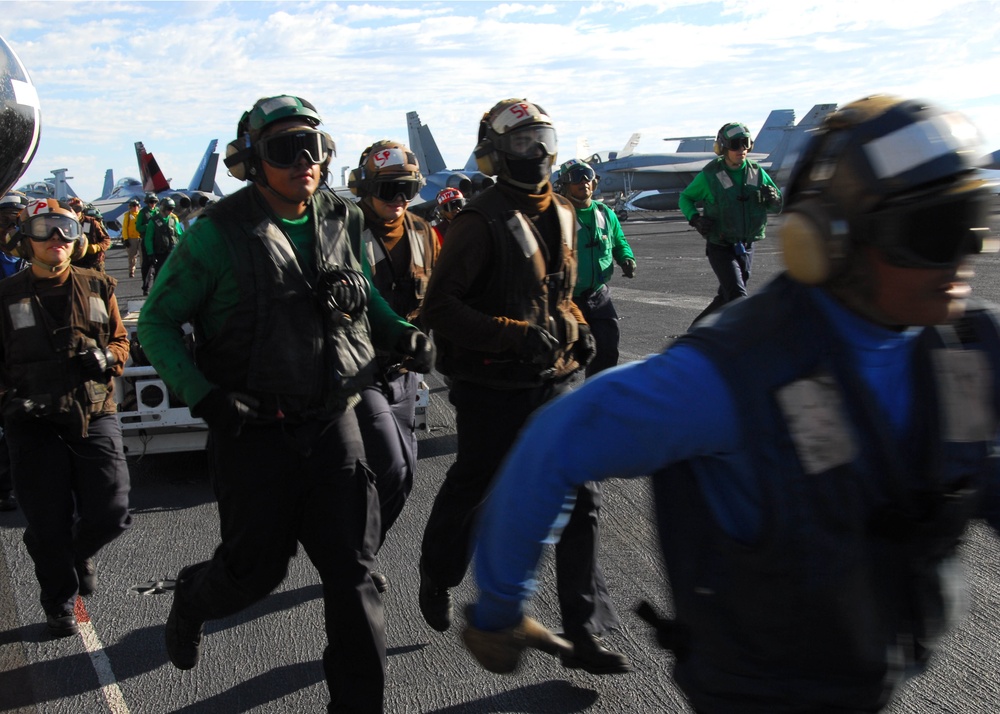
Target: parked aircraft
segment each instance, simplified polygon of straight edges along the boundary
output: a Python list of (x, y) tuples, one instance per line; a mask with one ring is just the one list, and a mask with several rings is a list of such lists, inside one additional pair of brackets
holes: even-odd
[(407, 123), (409, 148), (414, 152), (426, 181), (418, 196), (410, 205), (410, 209), (428, 217), (436, 206), (436, 196), (442, 188), (457, 188), (468, 198), (494, 184), (494, 179), (480, 172), (472, 155), (464, 168), (460, 170), (448, 170), (445, 163), (428, 126), (421, 122), (416, 111), (407, 112)]
[(184, 221), (192, 219), (206, 206), (222, 197), (222, 192), (215, 180), (219, 157), (216, 150), (218, 141), (214, 138), (209, 144), (187, 189), (172, 189), (169, 182), (164, 176), (153, 154), (147, 152), (142, 142), (134, 143), (141, 180), (128, 176), (114, 183), (112, 170), (106, 171), (103, 195), (91, 202), (102, 212), (106, 223), (113, 227), (112, 223), (126, 211), (128, 202), (131, 198), (136, 197), (142, 200), (147, 192), (156, 193), (161, 200), (167, 197), (173, 198), (177, 205), (177, 216)]
[[(624, 156), (614, 152), (583, 157), (594, 169), (600, 178), (596, 196), (617, 207), (628, 204), (632, 207), (650, 210), (676, 210), (679, 194), (702, 168), (717, 155), (712, 152), (692, 150), (703, 146), (707, 137), (681, 137), (677, 153), (639, 154), (629, 152)], [(759, 162), (779, 185), (784, 184), (802, 146), (808, 129), (817, 126), (828, 113), (836, 108), (836, 104), (821, 104), (814, 107), (795, 125), (793, 110), (772, 110), (754, 141), (754, 151), (748, 156)], [(627, 148), (633, 146), (631, 138)]]
[(14, 189), (33, 199), (43, 199), (54, 198), (58, 200), (63, 200), (78, 196), (69, 185), (67, 179), (72, 177), (66, 177), (67, 169), (63, 168), (50, 171), (54, 177), (40, 181), (31, 182)]

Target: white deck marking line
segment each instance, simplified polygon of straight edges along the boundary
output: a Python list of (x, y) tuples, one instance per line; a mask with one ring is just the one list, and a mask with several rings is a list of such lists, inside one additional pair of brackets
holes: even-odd
[(117, 683), (108, 657), (92, 623), (82, 598), (78, 597), (75, 604), (75, 613), (79, 627), (79, 633), (95, 670), (102, 693), (110, 711), (114, 714), (129, 714), (129, 710), (122, 693)]

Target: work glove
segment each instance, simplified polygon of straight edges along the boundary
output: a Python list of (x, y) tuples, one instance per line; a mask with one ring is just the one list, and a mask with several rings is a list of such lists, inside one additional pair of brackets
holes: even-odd
[(621, 263), (622, 272), (623, 276), (630, 279), (634, 278), (636, 267), (636, 261), (633, 259), (627, 259)]
[(248, 395), (237, 393), (228, 393), (217, 387), (212, 390), (190, 410), (192, 415), (204, 419), (208, 424), (210, 428), (222, 434), (233, 437), (239, 436), (243, 426), (247, 420), (258, 416), (256, 409), (259, 405), (259, 401)]
[(429, 373), (434, 366), (436, 351), (435, 347), (429, 336), (417, 329), (408, 329), (400, 336), (396, 346), (397, 351), (407, 358), (403, 365), (410, 371), (421, 373)]
[(762, 202), (769, 206), (772, 206), (780, 203), (779, 193), (776, 187), (769, 184), (761, 185), (760, 194)]
[(699, 214), (693, 217), (689, 222), (689, 225), (693, 227), (704, 237), (708, 237), (714, 225), (714, 221)]
[(527, 361), (533, 364), (548, 366), (554, 362), (556, 353), (560, 346), (558, 340), (546, 330), (536, 325), (529, 325), (521, 349), (521, 356)]
[(522, 651), (527, 648), (534, 648), (551, 655), (572, 654), (572, 646), (568, 641), (554, 634), (532, 618), (524, 617), (518, 625), (498, 631), (486, 631), (478, 629), (471, 625), (471, 608), (467, 608), (466, 615), (470, 621), (462, 631), (462, 640), (466, 647), (483, 668), (491, 672), (501, 674), (512, 673), (517, 669)]
[(79, 357), (82, 376), (87, 380), (91, 380), (100, 381), (106, 378), (107, 372), (117, 361), (116, 356), (107, 348), (93, 347), (83, 352), (79, 353)]
[(586, 367), (596, 356), (597, 349), (596, 342), (588, 325), (580, 323), (578, 326), (578, 338), (573, 347), (573, 355), (578, 364), (582, 367)]

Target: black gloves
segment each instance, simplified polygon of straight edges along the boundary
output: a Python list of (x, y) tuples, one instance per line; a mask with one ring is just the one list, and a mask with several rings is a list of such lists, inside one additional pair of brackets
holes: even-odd
[(636, 267), (636, 261), (633, 259), (627, 259), (621, 263), (622, 272), (623, 276), (630, 279), (634, 278)]
[(416, 329), (408, 329), (402, 334), (397, 342), (396, 350), (407, 358), (403, 365), (410, 371), (421, 373), (427, 373), (431, 371), (434, 365), (436, 352), (435, 347), (428, 335)]
[(521, 349), (521, 357), (532, 364), (548, 366), (554, 362), (556, 353), (560, 346), (558, 340), (546, 330), (536, 325), (529, 325)]
[(210, 428), (226, 435), (234, 437), (239, 436), (242, 427), (248, 419), (258, 417), (256, 409), (259, 405), (258, 401), (252, 397), (238, 393), (228, 393), (219, 388), (215, 388), (190, 410), (193, 416), (202, 418), (209, 424)]
[(79, 353), (79, 357), (82, 376), (87, 380), (91, 380), (100, 381), (105, 379), (107, 371), (117, 362), (115, 355), (107, 348), (93, 347), (83, 352)]
[(778, 191), (776, 187), (769, 184), (763, 184), (760, 189), (760, 196), (762, 202), (769, 206), (780, 204), (780, 199)]
[(596, 355), (597, 348), (595, 340), (588, 325), (578, 323), (578, 340), (574, 343), (573, 352), (574, 358), (581, 367), (586, 367), (593, 360)]
[(697, 230), (703, 237), (708, 237), (714, 225), (714, 221), (699, 214), (693, 217), (688, 223)]

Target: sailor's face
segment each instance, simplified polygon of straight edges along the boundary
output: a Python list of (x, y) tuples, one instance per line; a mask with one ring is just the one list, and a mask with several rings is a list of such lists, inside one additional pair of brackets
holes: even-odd
[(592, 197), (593, 191), (593, 181), (580, 181), (582, 182), (569, 184), (568, 191), (570, 197), (576, 201), (585, 202), (589, 201)]
[(959, 317), (964, 313), (966, 300), (971, 294), (971, 288), (968, 282), (974, 272), (966, 265), (940, 268), (906, 268), (893, 265), (886, 261), (876, 249), (870, 247), (867, 251), (874, 279), (872, 297), (875, 318), (890, 327), (939, 325)]
[(406, 210), (408, 203), (401, 194), (397, 194), (392, 201), (385, 201), (375, 196), (371, 196), (372, 207), (377, 215), (383, 220), (388, 222), (398, 219)]
[(56, 266), (61, 264), (69, 259), (76, 244), (75, 241), (68, 242), (53, 234), (44, 243), (34, 242), (32, 248), (36, 256), (39, 260), (47, 265)]
[(748, 153), (748, 148), (740, 148), (738, 149), (730, 149), (725, 152), (725, 163), (732, 168), (735, 168), (742, 165)]

